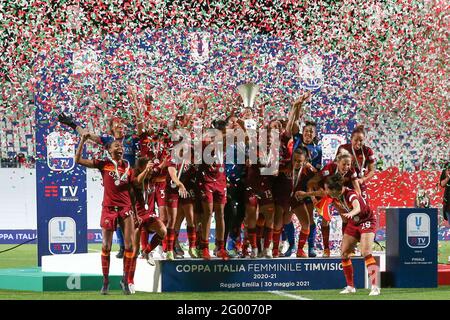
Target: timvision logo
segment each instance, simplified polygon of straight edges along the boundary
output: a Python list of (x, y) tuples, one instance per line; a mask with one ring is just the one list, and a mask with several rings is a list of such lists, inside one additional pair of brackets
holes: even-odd
[(416, 249), (422, 249), (428, 247), (430, 243), (430, 219), (428, 215), (424, 213), (413, 213), (408, 215), (407, 220), (407, 243), (409, 247)]
[(78, 194), (78, 186), (63, 186), (49, 185), (44, 187), (44, 196), (48, 198), (58, 198), (59, 196), (60, 201), (65, 202), (70, 201), (68, 202), (79, 201)]

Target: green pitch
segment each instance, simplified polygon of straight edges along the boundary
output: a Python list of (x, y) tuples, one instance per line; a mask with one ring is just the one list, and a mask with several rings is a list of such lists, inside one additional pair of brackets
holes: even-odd
[[(112, 290), (108, 296), (102, 296), (97, 292), (30, 292), (20, 291), (0, 290), (0, 300), (20, 300), (24, 299), (29, 300), (107, 300), (216, 300), (287, 300), (291, 299), (334, 300), (448, 300), (450, 296), (450, 286), (440, 286), (439, 288), (433, 289), (382, 289), (382, 295), (375, 297), (369, 297), (367, 289), (359, 289), (356, 294), (343, 296), (338, 294), (339, 290), (300, 291), (264, 292), (240, 292), (174, 293), (136, 293), (135, 295), (125, 296), (118, 290)], [(0, 268), (35, 267), (37, 259), (36, 245), (23, 245), (11, 251), (0, 253)], [(448, 256), (450, 256), (450, 242), (440, 242), (439, 247), (439, 263), (447, 263)], [(97, 252), (101, 249), (100, 244), (90, 244), (88, 249)], [(0, 245), (0, 251), (10, 248), (10, 245)], [(117, 246), (112, 249), (117, 250)]]

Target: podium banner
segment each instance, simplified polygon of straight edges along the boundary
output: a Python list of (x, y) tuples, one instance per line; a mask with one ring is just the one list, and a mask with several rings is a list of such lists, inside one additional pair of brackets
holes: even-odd
[[(257, 291), (286, 290), (308, 290), (337, 289), (345, 287), (346, 283), (340, 259), (327, 258), (307, 259), (293, 259), (282, 258), (278, 259), (245, 259), (225, 261), (218, 260), (202, 261), (195, 260), (175, 261), (162, 261), (162, 292), (191, 291)], [(365, 272), (364, 260), (360, 258), (352, 259), (354, 271), (354, 280), (356, 288), (364, 288)]]
[(75, 165), (74, 159), (76, 147), (76, 135), (55, 127), (55, 119), (51, 119), (52, 115), (47, 109), (44, 101), (36, 98), (36, 148), (37, 152), (36, 171), (37, 232), (38, 242), (38, 266), (41, 266), (41, 259), (43, 255), (60, 254), (87, 253), (87, 209), (86, 186), (86, 168)]
[(437, 220), (438, 212), (436, 208), (387, 208), (386, 211), (386, 268), (389, 284), (395, 287), (406, 288), (437, 287), (437, 246), (438, 242), (437, 237)]

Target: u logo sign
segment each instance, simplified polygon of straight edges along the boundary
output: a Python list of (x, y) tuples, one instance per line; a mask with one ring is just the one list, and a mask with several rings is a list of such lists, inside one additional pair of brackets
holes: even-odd
[(417, 228), (417, 230), (419, 230), (422, 224), (422, 217), (415, 217), (415, 224)]
[(61, 233), (62, 235), (65, 232), (66, 228), (66, 221), (58, 221), (58, 224), (59, 230)]

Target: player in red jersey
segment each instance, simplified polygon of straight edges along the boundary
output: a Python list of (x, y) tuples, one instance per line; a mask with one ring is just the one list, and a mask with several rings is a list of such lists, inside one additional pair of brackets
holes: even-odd
[(134, 217), (135, 226), (133, 240), (133, 259), (128, 278), (128, 282), (131, 293), (135, 293), (134, 286), (134, 274), (136, 266), (136, 261), (139, 250), (141, 232), (144, 228), (147, 232), (153, 232), (155, 233), (150, 242), (145, 243), (145, 247), (142, 248), (146, 255), (148, 263), (153, 266), (155, 265), (153, 258), (148, 254), (159, 245), (166, 235), (167, 231), (165, 226), (161, 220), (156, 216), (155, 209), (155, 188), (151, 181), (153, 175), (157, 175), (161, 169), (146, 158), (141, 157), (137, 161), (134, 173), (133, 187), (136, 200), (135, 206), (136, 214)]
[(380, 295), (380, 289), (377, 284), (377, 278), (379, 269), (372, 254), (372, 247), (374, 242), (376, 229), (376, 218), (368, 205), (362, 196), (358, 195), (356, 191), (345, 187), (344, 180), (340, 174), (336, 174), (326, 179), (325, 186), (325, 190), (328, 195), (333, 198), (333, 205), (341, 210), (345, 211), (344, 215), (349, 221), (343, 237), (341, 248), (342, 261), (343, 269), (347, 285), (340, 293), (347, 294), (356, 292), (353, 279), (353, 269), (350, 257), (351, 252), (359, 241), (361, 245), (361, 253), (364, 258), (369, 277), (372, 287), (369, 295)]
[[(171, 142), (166, 128), (168, 124), (152, 116), (153, 106), (152, 104), (153, 98), (150, 94), (146, 94), (144, 102), (144, 107), (139, 104), (136, 93), (130, 89), (129, 93), (133, 100), (135, 105), (135, 114), (137, 126), (137, 133), (139, 137), (138, 145), (140, 157), (145, 157), (151, 160), (156, 165), (162, 167), (158, 174), (153, 176), (152, 183), (155, 188), (155, 195), (154, 200), (157, 202), (159, 218), (165, 223), (167, 223), (166, 207), (165, 200), (165, 186), (167, 171), (167, 167), (163, 164), (167, 164), (166, 160), (170, 154)], [(145, 248), (148, 242), (149, 235), (148, 231), (144, 228), (141, 233), (141, 247)], [(151, 259), (144, 251), (141, 256), (147, 259)], [(144, 123), (150, 123), (148, 127), (144, 127)], [(163, 239), (163, 250), (166, 242)]]
[[(279, 245), (281, 233), (283, 225), (283, 218), (289, 214), (290, 198), (290, 193), (285, 191), (291, 188), (291, 180), (285, 169), (291, 166), (292, 155), (288, 148), (289, 141), (291, 140), (289, 135), (284, 128), (283, 123), (277, 119), (270, 122), (270, 130), (278, 130), (279, 134), (280, 147), (279, 148), (279, 156), (277, 160), (278, 170), (274, 174), (272, 187), (272, 191), (274, 203), (274, 212), (273, 235), (272, 239), (273, 243), (272, 255), (269, 254), (268, 257), (277, 257), (280, 255), (279, 250)], [(259, 215), (257, 223), (257, 228), (259, 225), (264, 226), (264, 224), (258, 222), (263, 215)], [(266, 229), (269, 227), (266, 225), (264, 232), (266, 234), (271, 231)], [(266, 247), (267, 245), (267, 241), (264, 235)], [(259, 240), (257, 245), (260, 245)]]
[(365, 135), (364, 126), (360, 125), (355, 128), (352, 132), (351, 137), (351, 143), (342, 145), (338, 149), (337, 154), (339, 154), (342, 149), (347, 150), (352, 156), (352, 165), (358, 176), (358, 182), (360, 186), (361, 192), (362, 197), (367, 201), (368, 200), (366, 183), (374, 176), (375, 172), (375, 158), (373, 150), (369, 147), (364, 144)]
[(217, 256), (225, 260), (229, 259), (228, 253), (225, 249), (224, 233), (225, 229), (224, 214), (224, 210), (227, 199), (227, 188), (224, 161), (223, 140), (207, 135), (204, 137), (203, 146), (205, 148), (211, 144), (216, 144), (219, 154), (214, 155), (215, 161), (211, 165), (204, 162), (200, 164), (198, 172), (198, 185), (200, 190), (203, 210), (202, 221), (202, 239), (200, 244), (201, 256), (206, 260), (212, 259), (209, 252), (209, 237), (212, 213), (215, 212), (216, 230), (216, 248)]
[[(198, 258), (196, 247), (196, 236), (194, 220), (195, 186), (197, 171), (192, 159), (190, 161), (182, 160), (180, 164), (173, 158), (168, 167), (168, 173), (166, 184), (166, 200), (168, 217), (167, 240), (167, 249), (166, 260), (174, 260), (174, 243), (176, 235), (175, 230), (177, 215), (181, 212), (187, 221), (187, 231), (189, 243), (189, 255), (193, 258)], [(193, 152), (190, 154), (193, 156)]]
[(290, 204), (291, 211), (295, 213), (301, 225), (301, 229), (298, 242), (297, 253), (297, 257), (305, 258), (309, 256), (304, 252), (303, 248), (308, 238), (310, 231), (310, 213), (313, 209), (312, 199), (307, 194), (307, 185), (309, 180), (314, 177), (314, 175), (317, 171), (308, 160), (309, 158), (309, 151), (304, 147), (299, 147), (294, 152), (292, 163), (290, 167), (291, 172), (289, 173), (291, 183), (290, 194), (291, 197)]
[[(258, 251), (258, 257), (263, 257), (270, 258), (279, 256), (278, 250), (284, 213), (289, 213), (290, 194), (285, 191), (291, 187), (291, 183), (289, 178), (284, 175), (284, 168), (290, 164), (292, 156), (288, 149), (288, 145), (290, 138), (284, 129), (281, 120), (274, 119), (269, 122), (268, 132), (271, 140), (272, 136), (276, 129), (280, 141), (278, 159), (274, 158), (276, 170), (272, 173), (270, 177), (264, 178), (261, 176), (255, 179), (261, 179), (268, 182), (262, 182), (266, 188), (260, 191), (264, 194), (271, 194), (273, 199), (273, 204), (274, 212), (262, 211), (263, 214), (259, 214), (256, 223), (256, 243)], [(273, 248), (270, 252), (269, 247), (271, 242), (273, 242)], [(271, 188), (272, 193), (268, 193), (268, 188)], [(265, 243), (260, 243), (263, 238)], [(269, 215), (269, 221), (265, 218)], [(275, 220), (277, 220), (277, 226), (275, 226)], [(253, 184), (249, 183), (250, 187)]]
[[(167, 211), (165, 195), (167, 168), (166, 164), (168, 164), (167, 159), (170, 154), (171, 143), (168, 134), (161, 128), (156, 131), (153, 130), (143, 131), (140, 135), (139, 145), (141, 157), (146, 157), (152, 161), (156, 165), (162, 165), (160, 171), (152, 177), (152, 182), (155, 188), (155, 197), (154, 199), (157, 205), (159, 218), (166, 224), (167, 222)], [(144, 247), (148, 240), (149, 233), (143, 228), (141, 235), (141, 246)], [(164, 248), (165, 241), (163, 241), (163, 246)], [(146, 254), (142, 255), (147, 258)]]
[(113, 141), (107, 148), (111, 157), (104, 160), (95, 159), (91, 160), (82, 158), (82, 152), (84, 144), (90, 135), (86, 133), (82, 137), (75, 158), (75, 162), (89, 168), (96, 168), (101, 171), (104, 188), (104, 193), (102, 207), (101, 221), (102, 235), (103, 239), (101, 256), (103, 275), (103, 285), (101, 291), (102, 294), (107, 294), (109, 285), (109, 275), (110, 255), (113, 233), (119, 223), (124, 234), (125, 253), (123, 261), (124, 270), (124, 274), (120, 283), (124, 294), (131, 294), (127, 282), (133, 254), (131, 236), (133, 232), (133, 222), (132, 215), (134, 214), (130, 195), (130, 188), (133, 177), (133, 171), (130, 167), (129, 162), (123, 159), (123, 147), (120, 141)]
[[(310, 191), (314, 190), (323, 190), (326, 178), (335, 174), (339, 174), (343, 177), (345, 186), (354, 190), (360, 195), (361, 191), (359, 185), (357, 175), (351, 164), (352, 159), (350, 154), (343, 148), (337, 156), (335, 162), (331, 162), (324, 166), (317, 176), (309, 181), (308, 186), (308, 190), (310, 194), (314, 194), (321, 197), (327, 195), (324, 191), (316, 193)], [(329, 238), (329, 223), (326, 219), (322, 219), (321, 228), (324, 250), (323, 257), (330, 257)], [(346, 223), (347, 219), (341, 215), (342, 220)], [(313, 195), (313, 203), (317, 201)]]
[[(275, 210), (273, 194), (274, 172), (271, 174), (263, 174), (264, 168), (274, 167), (273, 163), (278, 163), (279, 158), (275, 158), (275, 153), (272, 149), (273, 138), (274, 138), (272, 130), (277, 128), (280, 123), (278, 121), (271, 123), (275, 126), (269, 126), (269, 142), (268, 147), (270, 151), (266, 155), (258, 149), (258, 163), (252, 163), (248, 162), (247, 167), (247, 174), (245, 182), (246, 189), (245, 193), (246, 203), (246, 214), (245, 221), (247, 225), (247, 229), (248, 239), (252, 248), (250, 257), (255, 258), (259, 256), (263, 256), (267, 258), (272, 258), (272, 250), (270, 250), (270, 246), (273, 240), (273, 231)], [(264, 224), (264, 238), (263, 251), (261, 255), (258, 254), (259, 252), (257, 241), (257, 225), (259, 223), (261, 229)]]
[(290, 211), (290, 193), (285, 191), (292, 187), (292, 178), (291, 174), (293, 150), (292, 129), (295, 119), (300, 117), (301, 107), (304, 102), (310, 97), (310, 93), (306, 92), (299, 97), (294, 103), (290, 111), (287, 123), (286, 124), (284, 130), (282, 125), (278, 128), (280, 131), (280, 149), (279, 158), (280, 156), (278, 175), (275, 177), (273, 187), (273, 192), (275, 207), (275, 213), (273, 235), (273, 248), (272, 253), (274, 258), (280, 256), (279, 248), (279, 244), (284, 224), (290, 226), (292, 215)]

